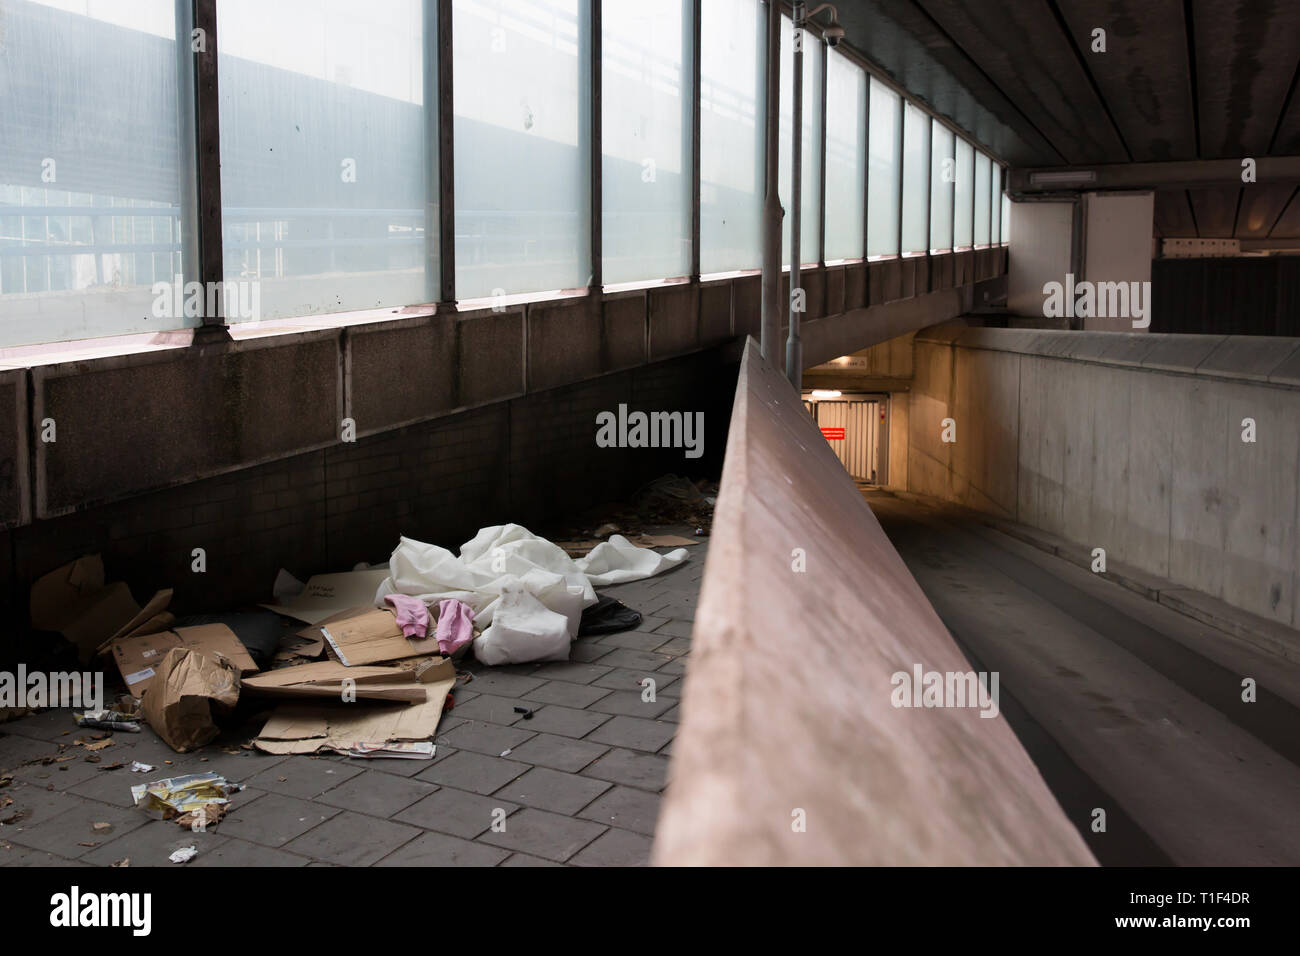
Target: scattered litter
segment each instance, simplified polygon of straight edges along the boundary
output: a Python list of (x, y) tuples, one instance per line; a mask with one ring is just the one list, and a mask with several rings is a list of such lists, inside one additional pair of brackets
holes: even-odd
[(93, 831), (97, 833), (109, 833), (113, 828), (113, 824), (106, 822), (94, 822), (92, 826)]
[(609, 634), (632, 629), (640, 625), (643, 619), (641, 613), (630, 608), (613, 598), (606, 596), (600, 596), (596, 604), (583, 610), (579, 632), (579, 636), (589, 636)]
[(191, 812), (201, 807), (227, 804), (229, 795), (242, 789), (242, 785), (231, 783), (217, 773), (203, 773), (170, 778), (131, 787), (134, 805), (149, 812), (160, 814), (162, 819), (169, 819), (174, 816)]
[(131, 773), (146, 773), (151, 772), (155, 769), (153, 765), (149, 765), (138, 761), (133, 761), (131, 768)]
[(360, 743), (347, 752), (349, 757), (366, 758), (432, 759), (436, 746), (430, 741), (395, 742), (381, 743)]
[(194, 858), (197, 854), (197, 847), (193, 846), (189, 846), (175, 851), (169, 856), (169, 860), (173, 863), (185, 863)]
[(90, 847), (92, 848), (98, 846), (97, 842), (82, 841), (77, 844), (83, 847)]
[(533, 710), (529, 708), (520, 706), (515, 706), (513, 709), (515, 713), (523, 715), (523, 719), (528, 720), (533, 718), (534, 714)]
[(110, 737), (93, 743), (83, 745), (87, 751), (97, 751), (114, 745), (114, 740)]
[(598, 527), (594, 532), (594, 537), (600, 539), (606, 539), (610, 534), (618, 533), (622, 530), (617, 524), (611, 523), (606, 523)]
[(127, 715), (115, 710), (98, 710), (96, 711), (87, 711), (79, 715), (73, 715), (78, 727), (135, 733), (142, 732), (138, 721)]
[(130, 866), (130, 857), (126, 857), (111, 864), (111, 867), (116, 868), (125, 868)]
[(501, 757), (505, 757), (509, 755), (513, 749), (509, 748), (505, 750), (500, 754)]
[(571, 640), (566, 617), (547, 608), (535, 596), (516, 584), (505, 586), (496, 604), (493, 622), (473, 643), (475, 658), (490, 666), (552, 660), (568, 660)]
[(175, 817), (174, 822), (187, 829), (202, 831), (208, 827), (217, 825), (229, 810), (229, 805), (215, 803), (200, 807)]

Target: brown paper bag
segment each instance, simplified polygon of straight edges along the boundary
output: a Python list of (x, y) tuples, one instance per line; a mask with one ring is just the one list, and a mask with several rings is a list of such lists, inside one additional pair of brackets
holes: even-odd
[(145, 719), (164, 741), (176, 751), (184, 753), (205, 745), (219, 734), (213, 718), (214, 707), (219, 713), (233, 708), (239, 698), (240, 674), (230, 660), (218, 653), (204, 654), (187, 647), (176, 647), (169, 650), (155, 670), (155, 676), (142, 699), (141, 710)]

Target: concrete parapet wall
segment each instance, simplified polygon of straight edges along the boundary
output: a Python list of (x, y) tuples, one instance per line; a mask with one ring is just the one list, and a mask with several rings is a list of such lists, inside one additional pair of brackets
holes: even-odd
[(1088, 865), (1094, 862), (1003, 717), (983, 718), (975, 708), (895, 708), (891, 675), (921, 665), (926, 671), (965, 672), (971, 668), (886, 537), (867, 505), (782, 375), (759, 357), (757, 343), (750, 339), (740, 371), (714, 528), (695, 625), (680, 729), (675, 739), (667, 793), (656, 832), (654, 858), (661, 865), (705, 865)]
[[(915, 340), (915, 379), (909, 407), (908, 489), (952, 501), (1106, 551), (1108, 557), (1292, 628), (1300, 625), (1300, 535), (1297, 523), (1300, 505), (1300, 339), (1283, 338), (960, 328), (953, 326), (923, 331)], [(957, 442), (942, 442), (944, 418), (954, 419)], [(1256, 442), (1242, 441), (1244, 418), (1255, 422)]]

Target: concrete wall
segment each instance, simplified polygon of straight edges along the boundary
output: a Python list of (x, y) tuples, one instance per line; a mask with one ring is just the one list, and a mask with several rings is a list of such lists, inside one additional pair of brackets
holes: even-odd
[(1073, 202), (1011, 202), (1009, 227), (1010, 233), (1008, 275), (1008, 308), (1014, 315), (1043, 317), (1043, 286), (1048, 281), (1064, 282), (1066, 274), (1072, 271), (1071, 256), (1073, 245), (1072, 223), (1075, 206)]
[[(752, 340), (742, 363), (682, 703), (683, 718), (674, 744), (667, 791), (656, 830), (654, 860), (669, 865), (1087, 865), (1095, 862), (1004, 719), (963, 707), (905, 708), (893, 706), (891, 676), (919, 664), (926, 670), (968, 672), (970, 666), (893, 548), (859, 492), (779, 371), (762, 361)], [(795, 548), (807, 563), (795, 569)]]
[[(21, 617), (31, 579), (84, 552), (103, 551), (111, 574), (144, 593), (160, 585), (176, 586), (186, 610), (264, 597), (280, 564), (305, 574), (384, 558), (402, 532), (454, 545), (483, 523), (556, 517), (564, 510), (626, 495), (637, 482), (686, 466), (681, 455), (628, 454), (594, 448), (594, 414), (624, 402), (651, 410), (712, 410), (705, 450), (720, 448), (718, 388), (729, 394), (733, 369), (716, 348), (759, 333), (760, 276), (739, 275), (593, 295), (564, 295), (493, 309), (448, 311), (408, 308), (379, 321), (305, 320), (237, 330), (236, 342), (191, 345), (187, 333), (160, 335), (135, 352), (107, 341), (7, 351), (0, 363), (0, 603)], [(807, 269), (809, 355), (833, 348), (835, 356), (896, 335), (895, 325), (915, 329), (957, 314), (979, 279), (997, 281), (1006, 251), (991, 249), (931, 258)], [(189, 553), (194, 547), (208, 547), (209, 572), (202, 583), (189, 580)], [(341, 441), (349, 420), (358, 441)]]
[[(1091, 192), (1083, 194), (1084, 241), (1082, 278), (1092, 282), (1150, 283), (1151, 279), (1154, 193), (1149, 191), (1130, 192)], [(1128, 316), (1090, 316), (1083, 319), (1082, 328), (1091, 331), (1132, 331), (1132, 318)]]
[[(1031, 525), (1089, 547), (1105, 547), (1108, 557), (1287, 626), (1300, 626), (1297, 572), (1300, 567), (1300, 481), (1300, 431), (1300, 339), (950, 328), (926, 330), (917, 336), (909, 428), (908, 489)], [(941, 442), (942, 418), (955, 419), (957, 442)], [(1244, 418), (1256, 421), (1257, 442), (1242, 442)]]

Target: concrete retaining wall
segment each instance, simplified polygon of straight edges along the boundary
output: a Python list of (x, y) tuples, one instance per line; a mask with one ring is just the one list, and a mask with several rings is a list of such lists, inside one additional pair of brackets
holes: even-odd
[[(1300, 567), (1300, 481), (1300, 339), (1252, 337), (951, 328), (922, 331), (915, 341), (915, 380), (909, 408), (908, 489), (1024, 523), (1091, 548), (1105, 548), (1108, 560), (1119, 561), (1287, 626), (1300, 626), (1297, 572)], [(942, 442), (944, 418), (954, 419), (957, 442)], [(1257, 441), (1243, 443), (1243, 419), (1254, 419)]]

